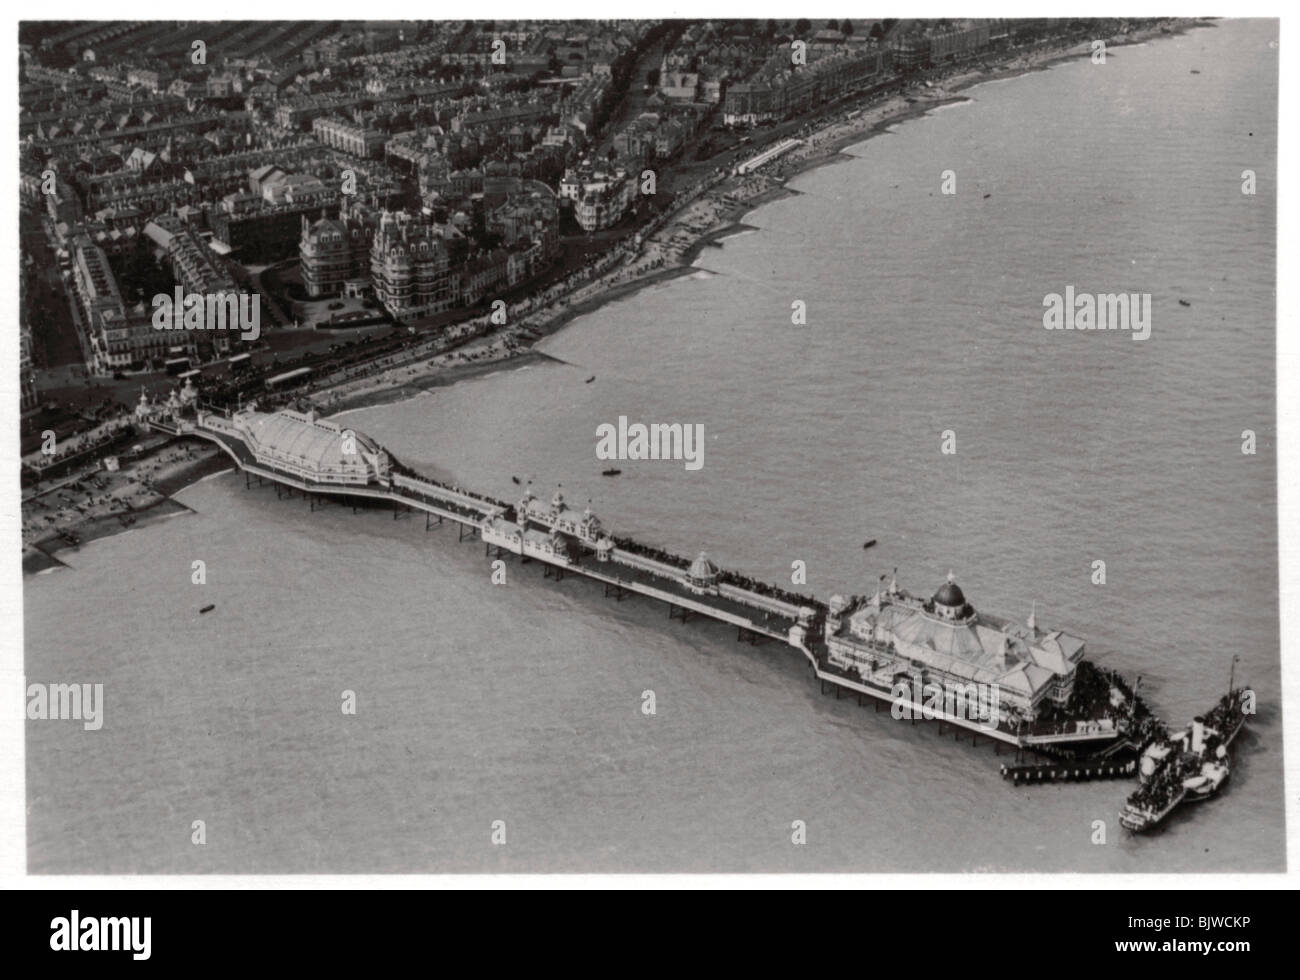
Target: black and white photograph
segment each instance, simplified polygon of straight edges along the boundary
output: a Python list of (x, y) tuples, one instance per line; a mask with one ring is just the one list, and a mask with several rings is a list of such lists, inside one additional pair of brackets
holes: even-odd
[[(23, 695), (13, 766), (21, 825), (9, 830), (23, 876), (397, 876), (647, 875), (1097, 875), (1280, 875), (1288, 870), (1279, 493), (1279, 276), (1279, 135), (1280, 19), (1266, 16), (890, 16), (695, 12), (516, 6), (513, 19), (331, 4), (301, 13), (392, 19), (73, 19), (41, 6), (17, 10), (16, 322), (5, 390), (17, 417), (18, 476), (9, 649)], [(54, 929), (52, 948), (79, 948), (76, 918)]]

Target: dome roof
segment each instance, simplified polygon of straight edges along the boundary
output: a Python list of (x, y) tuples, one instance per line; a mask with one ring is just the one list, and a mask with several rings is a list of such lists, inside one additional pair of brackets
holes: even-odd
[(937, 604), (955, 608), (961, 608), (967, 603), (963, 592), (950, 577), (936, 592), (933, 597), (933, 601)]
[(705, 552), (701, 552), (697, 558), (691, 564), (688, 571), (689, 578), (700, 580), (710, 580), (717, 577), (718, 571), (717, 566), (709, 560)]

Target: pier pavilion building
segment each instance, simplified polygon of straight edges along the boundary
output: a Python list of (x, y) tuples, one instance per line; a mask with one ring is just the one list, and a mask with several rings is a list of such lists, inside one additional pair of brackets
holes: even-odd
[(269, 414), (248, 409), (235, 413), (227, 422), (215, 416), (207, 416), (200, 420), (207, 427), (220, 429), (222, 422), (241, 437), (256, 463), (314, 483), (363, 485), (372, 484), (388, 485), (391, 481), (391, 463), (387, 452), (369, 437), (317, 416), (315, 412), (303, 413), (287, 410)]
[(1084, 641), (1059, 630), (1040, 631), (1033, 611), (1025, 624), (975, 610), (950, 575), (928, 600), (898, 589), (896, 581), (867, 598), (848, 600), (839, 595), (831, 597), (824, 631), (830, 661), (876, 684), (890, 686), (899, 678), (911, 683), (917, 676), (946, 690), (975, 688), (982, 692), (995, 688), (999, 711), (1034, 721), (1047, 706), (1064, 707), (1071, 698), (1077, 666), (1084, 656)]

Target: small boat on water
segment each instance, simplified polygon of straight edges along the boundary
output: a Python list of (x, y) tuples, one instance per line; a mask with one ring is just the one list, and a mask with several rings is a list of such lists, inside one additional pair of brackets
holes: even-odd
[(868, 549), (872, 547), (877, 543), (877, 539), (870, 539), (863, 543), (863, 550)]
[(1183, 299), (1179, 299), (1178, 301), (1180, 305), (1186, 307), (1190, 307), (1191, 303), (1188, 301)]
[(986, 193), (983, 195), (983, 199), (987, 199), (991, 197), (991, 193)]
[(516, 476), (512, 475), (511, 479), (515, 485), (520, 485), (521, 483), (520, 479)]
[(211, 611), (215, 608), (215, 604), (208, 604), (199, 610), (200, 614), (205, 614)]
[(589, 384), (593, 382), (595, 382), (594, 381), (596, 377), (597, 376), (593, 375), (586, 379), (585, 383)]
[(621, 474), (621, 469), (615, 468), (609, 468), (602, 471), (602, 475), (607, 477), (616, 476)]

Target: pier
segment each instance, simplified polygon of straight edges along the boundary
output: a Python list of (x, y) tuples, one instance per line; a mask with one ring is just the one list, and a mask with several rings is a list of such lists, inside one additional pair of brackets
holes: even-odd
[[(701, 616), (735, 628), (738, 642), (776, 641), (803, 657), (821, 692), (856, 698), (859, 704), (874, 703), (877, 711), (887, 705), (897, 717), (938, 722), (941, 736), (946, 725), (958, 741), (966, 736), (976, 745), (982, 738), (1022, 750), (1114, 742), (1119, 732), (1090, 723), (1068, 731), (1059, 726), (979, 720), (964, 702), (920, 705), (920, 694), (906, 698), (895, 695), (901, 660), (854, 664), (832, 650), (827, 620), (839, 612), (816, 599), (793, 595), (777, 587), (749, 581), (716, 567), (703, 552), (694, 561), (609, 535), (590, 511), (570, 508), (559, 491), (547, 502), (528, 491), (514, 504), (454, 487), (409, 471), (369, 438), (314, 415), (283, 411), (270, 415), (249, 409), (230, 417), (199, 410), (194, 421), (178, 416), (149, 420), (154, 429), (203, 439), (218, 445), (244, 473), (246, 488), (271, 482), (279, 493), (299, 494), (315, 509), (333, 498), (390, 503), (395, 519), (423, 511), (426, 531), (451, 521), (458, 527), (458, 541), (482, 541), (487, 558), (517, 557), (523, 562), (535, 560), (544, 564), (544, 577), (558, 580), (572, 573), (601, 585), (605, 596), (619, 601), (635, 595), (665, 604), (670, 620)], [(1016, 766), (1014, 779), (1044, 780), (1051, 767)], [(1117, 759), (1101, 763), (1108, 771), (1124, 767)], [(1081, 768), (1061, 763), (1055, 769)]]

